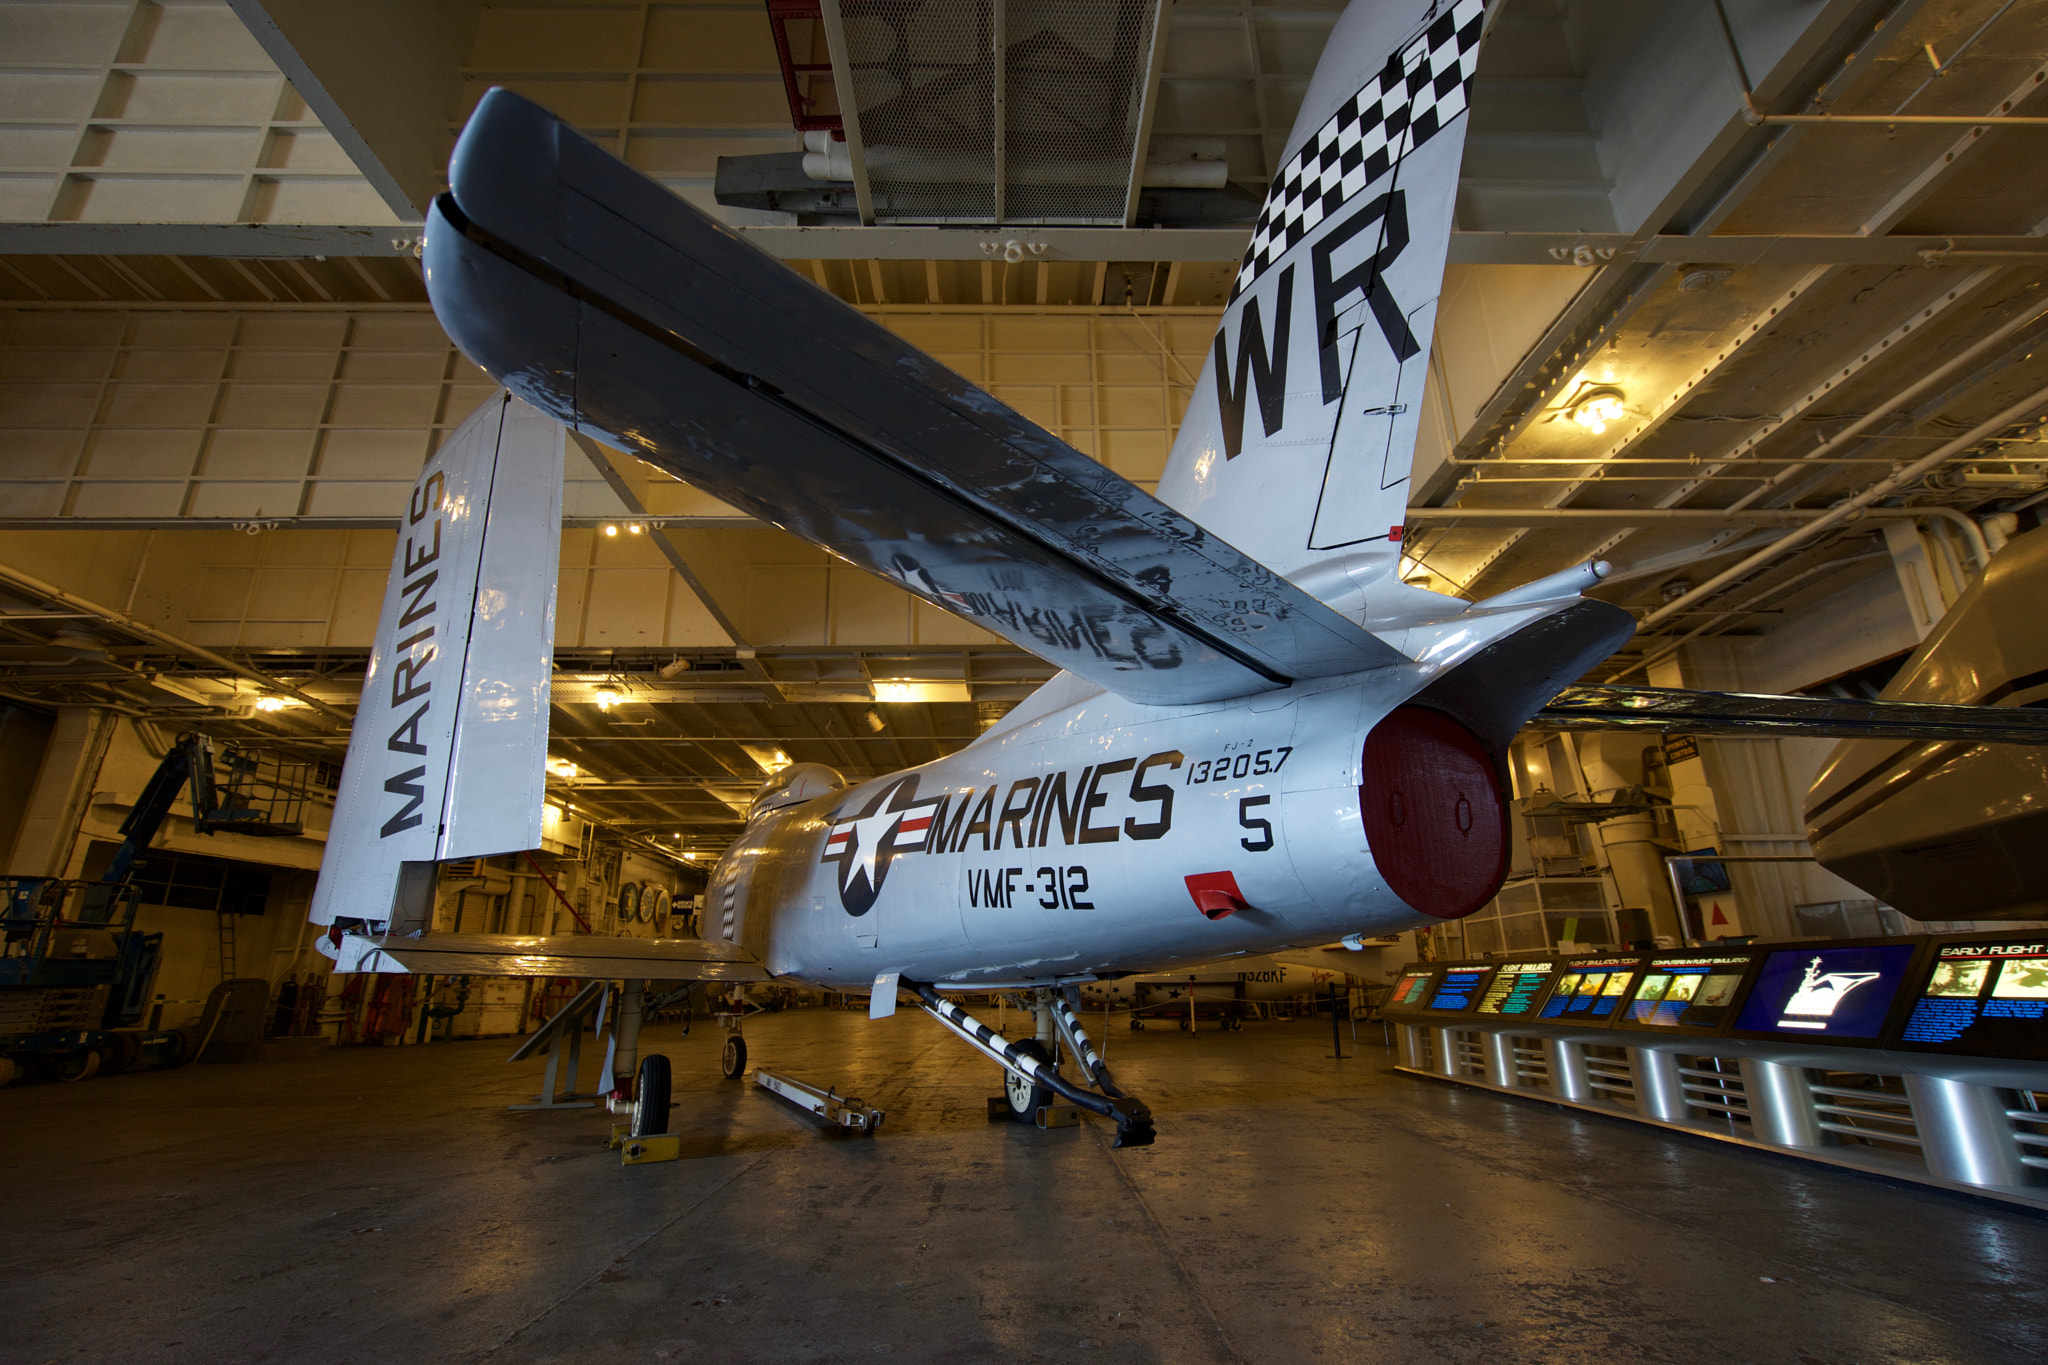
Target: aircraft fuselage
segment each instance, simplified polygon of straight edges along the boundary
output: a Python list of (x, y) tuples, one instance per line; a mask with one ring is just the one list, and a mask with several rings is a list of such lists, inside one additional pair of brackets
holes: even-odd
[(1498, 884), (1502, 800), (1497, 775), (1466, 764), (1466, 787), (1435, 792), (1363, 759), (1368, 735), (1415, 691), (1421, 680), (1407, 670), (1379, 670), (1224, 703), (1160, 709), (1097, 692), (1002, 729), (949, 757), (756, 817), (713, 874), (703, 921), (706, 937), (731, 936), (760, 952), (769, 971), (837, 988), (869, 984), (881, 972), (958, 985), (1035, 984), (1331, 941), (1348, 933), (1382, 934), (1431, 920), (1394, 890), (1375, 858), (1366, 811), (1388, 804), (1409, 828), (1434, 819), (1449, 856), (1467, 858), (1466, 882)]

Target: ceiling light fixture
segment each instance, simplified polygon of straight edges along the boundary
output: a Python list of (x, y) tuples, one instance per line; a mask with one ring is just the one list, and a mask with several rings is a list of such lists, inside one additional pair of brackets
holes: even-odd
[(625, 700), (624, 695), (619, 688), (607, 684), (596, 688), (595, 701), (600, 710), (608, 713), (612, 708)]
[(615, 524), (605, 524), (602, 529), (604, 534), (608, 537), (616, 537), (619, 533), (619, 527)]
[(643, 525), (639, 523), (629, 523), (627, 526), (628, 533), (636, 535), (641, 534), (644, 529)]
[(1588, 391), (1571, 406), (1569, 413), (1570, 419), (1595, 435), (1604, 434), (1609, 424), (1620, 421), (1626, 414), (1625, 395), (1620, 389), (1612, 387), (1598, 387)]
[(291, 704), (289, 699), (280, 696), (266, 695), (256, 699), (255, 705), (257, 710), (264, 712), (273, 713), (281, 711)]

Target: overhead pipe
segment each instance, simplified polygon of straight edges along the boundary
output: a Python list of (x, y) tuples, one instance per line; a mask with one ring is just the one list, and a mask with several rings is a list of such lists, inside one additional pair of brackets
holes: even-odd
[[(1957, 455), (1973, 447), (2048, 404), (2048, 388), (2039, 389), (1968, 432), (1826, 512), (1644, 617), (1638, 624), (1639, 631), (1653, 627), (1697, 601), (1840, 524), (1867, 512), (1878, 500), (1896, 493)], [(1911, 516), (1940, 515), (1934, 508), (1890, 509)], [(1973, 553), (1984, 549), (1982, 533), (1972, 521)], [(1943, 509), (1966, 523), (1969, 519), (1951, 509)]]
[(352, 716), (287, 685), (274, 677), (157, 628), (126, 613), (98, 604), (11, 566), (0, 564), (0, 581), (109, 623), (121, 630), (160, 645), (175, 652), (204, 661), (260, 685), (270, 691), (298, 701), (346, 726), (352, 723)]

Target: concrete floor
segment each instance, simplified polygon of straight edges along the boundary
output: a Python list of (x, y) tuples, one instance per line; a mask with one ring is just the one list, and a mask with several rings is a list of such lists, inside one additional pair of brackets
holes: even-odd
[(1254, 1024), (1241, 1033), (1115, 1032), (1108, 1057), (1159, 1118), (1157, 1147), (1113, 1153), (1101, 1124), (1048, 1133), (985, 1121), (995, 1070), (919, 1014), (885, 1020), (811, 1009), (750, 1023), (753, 1061), (859, 1093), (889, 1112), (875, 1139), (830, 1137), (762, 1091), (718, 1078), (714, 1029), (651, 1031), (674, 1060), (683, 1161), (622, 1170), (597, 1113), (507, 1113), (538, 1081), (538, 1066), (507, 1067), (505, 1040), (333, 1053), (313, 1061), (205, 1067), (0, 1090), (0, 1362), (606, 1361), (1105, 1361), (1682, 1362), (2038, 1362), (2048, 1356), (2048, 1217), (1391, 1073), (1384, 1049), (1330, 1061), (1328, 1029), (1313, 1023)]

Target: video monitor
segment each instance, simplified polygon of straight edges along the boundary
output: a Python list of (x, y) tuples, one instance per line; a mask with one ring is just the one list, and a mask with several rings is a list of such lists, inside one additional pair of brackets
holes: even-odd
[(1718, 1033), (1729, 1019), (1755, 954), (1698, 952), (1652, 958), (1617, 1026), (1699, 1033)]
[(1918, 941), (1874, 940), (1854, 943), (1818, 943), (1778, 948), (1765, 952), (1730, 1033), (1735, 1036), (1782, 1040), (1802, 1039), (1831, 1044), (1874, 1046), (1879, 1042), (1922, 944)]
[(1460, 1013), (1470, 1011), (1479, 998), (1482, 988), (1494, 971), (1493, 964), (1454, 963), (1445, 965), (1427, 994), (1424, 1009), (1430, 1013)]
[(1396, 982), (1383, 1007), (1383, 1012), (1418, 1012), (1427, 1000), (1428, 987), (1436, 971), (1433, 965), (1418, 964), (1403, 972)]
[(1623, 958), (1594, 958), (1565, 960), (1539, 1010), (1539, 1019), (1558, 1023), (1606, 1026), (1614, 1021), (1640, 973), (1643, 959), (1634, 956)]
[(2031, 935), (1973, 936), (1969, 941), (1937, 940), (1915, 991), (1911, 1010), (1891, 1041), (1899, 1049), (2034, 1060), (2048, 1059), (2048, 935), (2036, 930)]
[(1536, 962), (1511, 962), (1499, 964), (1479, 995), (1475, 1011), (1478, 1015), (1505, 1018), (1523, 1018), (1531, 1016), (1536, 1009), (1544, 988), (1558, 965), (1554, 960)]

